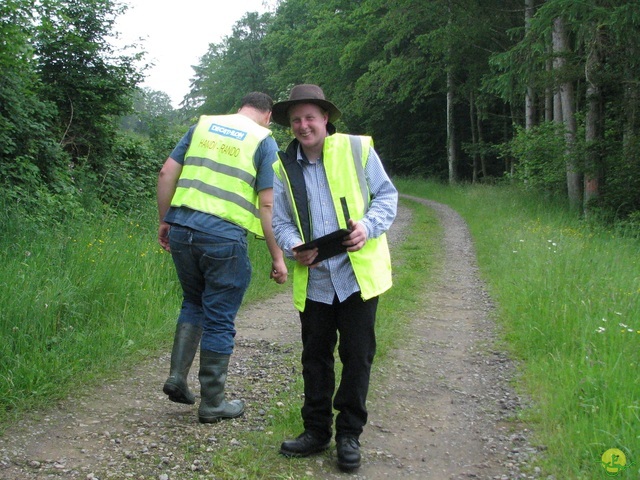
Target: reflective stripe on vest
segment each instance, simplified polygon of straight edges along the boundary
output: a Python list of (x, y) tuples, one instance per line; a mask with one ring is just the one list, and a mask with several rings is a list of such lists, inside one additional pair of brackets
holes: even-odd
[(254, 155), (261, 141), (269, 135), (270, 131), (241, 114), (223, 116), (202, 116), (194, 130), (190, 146), (186, 154), (183, 167), (171, 205), (175, 207), (187, 207), (197, 211), (215, 215), (240, 226), (259, 236), (264, 236), (260, 222), (258, 194), (255, 189), (257, 172), (254, 163)]

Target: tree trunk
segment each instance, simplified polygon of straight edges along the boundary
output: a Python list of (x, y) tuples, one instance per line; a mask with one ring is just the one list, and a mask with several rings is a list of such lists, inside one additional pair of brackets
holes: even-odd
[(478, 141), (476, 133), (476, 121), (474, 117), (475, 115), (475, 104), (473, 91), (469, 93), (469, 113), (470, 127), (472, 139), (472, 183), (475, 184), (478, 179)]
[[(455, 100), (453, 66), (451, 46), (449, 44), (449, 57), (447, 69), (447, 131), (447, 149), (449, 176), (449, 183), (453, 184), (457, 183), (457, 167), (458, 161), (456, 151), (456, 136), (454, 116), (454, 108)], [(452, 16), (453, 15), (451, 1), (448, 1), (448, 23), (450, 27), (453, 23)]]
[[(632, 66), (628, 66), (622, 74), (625, 86), (624, 93), (625, 124), (623, 130), (623, 147), (625, 156), (629, 155), (629, 150), (634, 142), (638, 142), (638, 136), (640, 133), (640, 83), (638, 80), (636, 70)], [(633, 43), (626, 47), (627, 58), (637, 58), (640, 53)]]
[[(563, 80), (559, 87), (559, 94), (561, 102), (562, 120), (564, 125), (566, 148), (565, 152), (567, 189), (569, 204), (572, 209), (580, 210), (582, 204), (582, 177), (576, 165), (575, 152), (575, 142), (577, 127), (575, 116), (574, 95), (573, 84), (569, 81)], [(561, 75), (566, 64), (565, 54), (568, 52), (568, 43), (564, 23), (562, 18), (555, 18), (553, 28), (554, 66), (557, 73)]]
[[(525, 129), (530, 130), (535, 124), (535, 100), (534, 102), (535, 94), (532, 85), (528, 85), (526, 90), (525, 99)], [(530, 21), (533, 16), (535, 0), (525, 0), (525, 36), (530, 28)]]
[(587, 148), (587, 153), (584, 186), (584, 213), (588, 215), (590, 203), (598, 197), (603, 173), (601, 144), (604, 140), (604, 131), (603, 127), (604, 121), (603, 98), (599, 75), (602, 68), (602, 32), (597, 26), (592, 43), (587, 56), (585, 67), (587, 109), (585, 131), (585, 137)]
[(483, 117), (481, 108), (476, 105), (476, 117), (478, 137), (478, 143), (480, 146), (480, 162), (482, 177), (486, 179), (487, 175), (485, 156), (483, 129), (482, 126), (482, 117)]
[(458, 162), (455, 145), (456, 141), (456, 135), (454, 117), (454, 96), (453, 75), (450, 70), (447, 74), (447, 142), (449, 177), (449, 183), (453, 184), (457, 183), (457, 164)]
[[(548, 86), (545, 90), (544, 109), (545, 121), (550, 122), (554, 121), (554, 90)], [(551, 74), (553, 67), (553, 62), (549, 59), (546, 63), (546, 70), (548, 74)]]
[[(510, 141), (510, 134), (512, 130), (513, 119), (510, 115), (511, 111), (507, 111), (507, 105), (503, 103), (502, 110), (502, 116), (503, 120), (502, 125), (502, 131), (503, 141), (506, 143)], [(504, 158), (505, 159), (504, 170), (509, 175), (510, 183), (514, 181), (515, 168), (512, 156), (510, 155), (505, 155)]]

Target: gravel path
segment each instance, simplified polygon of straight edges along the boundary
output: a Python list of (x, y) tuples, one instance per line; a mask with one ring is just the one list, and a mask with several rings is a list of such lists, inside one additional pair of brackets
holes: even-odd
[[(491, 318), (492, 304), (478, 276), (473, 243), (463, 219), (449, 207), (431, 201), (409, 197), (427, 208), (434, 209), (444, 228), (445, 260), (438, 280), (431, 291), (422, 292), (421, 314), (411, 320), (410, 333), (374, 372), (369, 400), (369, 422), (361, 438), (364, 465), (352, 475), (338, 471), (333, 450), (308, 460), (308, 474), (315, 478), (392, 479), (403, 478), (436, 480), (473, 479), (538, 479), (537, 472), (523, 473), (537, 451), (527, 443), (527, 431), (512, 419), (522, 401), (509, 386), (515, 372), (511, 361), (495, 345), (495, 327)], [(70, 398), (46, 412), (34, 412), (0, 436), (0, 480), (55, 479), (144, 479), (173, 480), (198, 478), (215, 479), (215, 466), (208, 463), (208, 453), (220, 446), (241, 445), (234, 435), (240, 430), (268, 431), (267, 415), (260, 405), (264, 398), (289, 391), (291, 381), (299, 375), (299, 321), (288, 290), (261, 304), (242, 309), (237, 318), (237, 346), (231, 362), (226, 394), (231, 398), (244, 398), (248, 406), (244, 417), (207, 426), (197, 422), (197, 407), (169, 403), (161, 390), (168, 371), (169, 353), (141, 364), (127, 375), (80, 398)], [(411, 220), (411, 209), (401, 207), (389, 235), (391, 247), (402, 239)], [(194, 392), (198, 392), (196, 360), (189, 379)], [(194, 451), (185, 453), (184, 442), (200, 446)], [(274, 451), (283, 439), (273, 438)]]

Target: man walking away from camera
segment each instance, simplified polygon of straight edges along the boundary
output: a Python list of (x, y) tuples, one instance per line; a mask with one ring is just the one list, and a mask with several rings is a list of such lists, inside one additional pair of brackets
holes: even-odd
[(200, 423), (210, 423), (244, 414), (244, 402), (240, 400), (225, 401), (225, 385), (230, 357), (234, 348), (235, 318), (250, 281), (252, 270), (247, 251), (247, 233), (265, 238), (272, 260), (270, 277), (278, 283), (285, 283), (288, 274), (282, 251), (277, 246), (272, 232), (273, 174), (272, 163), (276, 157), (277, 145), (268, 128), (273, 102), (267, 94), (254, 92), (245, 96), (237, 113), (228, 115), (202, 116), (196, 125), (192, 126), (176, 146), (162, 167), (158, 177), (157, 200), (160, 224), (158, 234), (159, 245), (171, 253), (182, 289), (183, 298), (174, 338), (169, 376), (162, 389), (172, 402), (195, 404), (195, 397), (188, 387), (187, 377), (199, 344), (201, 397), (198, 413)]

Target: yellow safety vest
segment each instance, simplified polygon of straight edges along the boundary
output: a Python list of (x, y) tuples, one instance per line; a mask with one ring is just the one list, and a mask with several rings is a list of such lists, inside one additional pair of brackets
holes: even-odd
[[(325, 138), (322, 157), (334, 206), (336, 212), (342, 212), (340, 198), (345, 197), (349, 206), (350, 216), (356, 221), (362, 218), (369, 207), (370, 197), (364, 170), (368, 159), (369, 151), (373, 144), (371, 137), (340, 134), (336, 133)], [(369, 238), (362, 249), (356, 252), (347, 252), (364, 301), (379, 295), (392, 287), (391, 262), (386, 233), (377, 238)], [(306, 242), (303, 225), (294, 199), (300, 188), (300, 180), (289, 174), (285, 168), (282, 158), (274, 164), (274, 171), (285, 187), (289, 203), (296, 217), (295, 221), (301, 236)], [(300, 311), (304, 311), (309, 274), (309, 268), (296, 262), (294, 266), (294, 305)], [(347, 228), (346, 220), (338, 214), (338, 223), (341, 228)], [(288, 155), (295, 155), (295, 151), (289, 151)]]
[(256, 168), (254, 162), (254, 155), (261, 141), (272, 132), (243, 115), (234, 114), (221, 116), (201, 116), (193, 133), (191, 144), (186, 153), (183, 168), (170, 206), (177, 207), (187, 207), (194, 210), (215, 215), (240, 226), (260, 237), (264, 235), (260, 224), (258, 194), (256, 190)]

